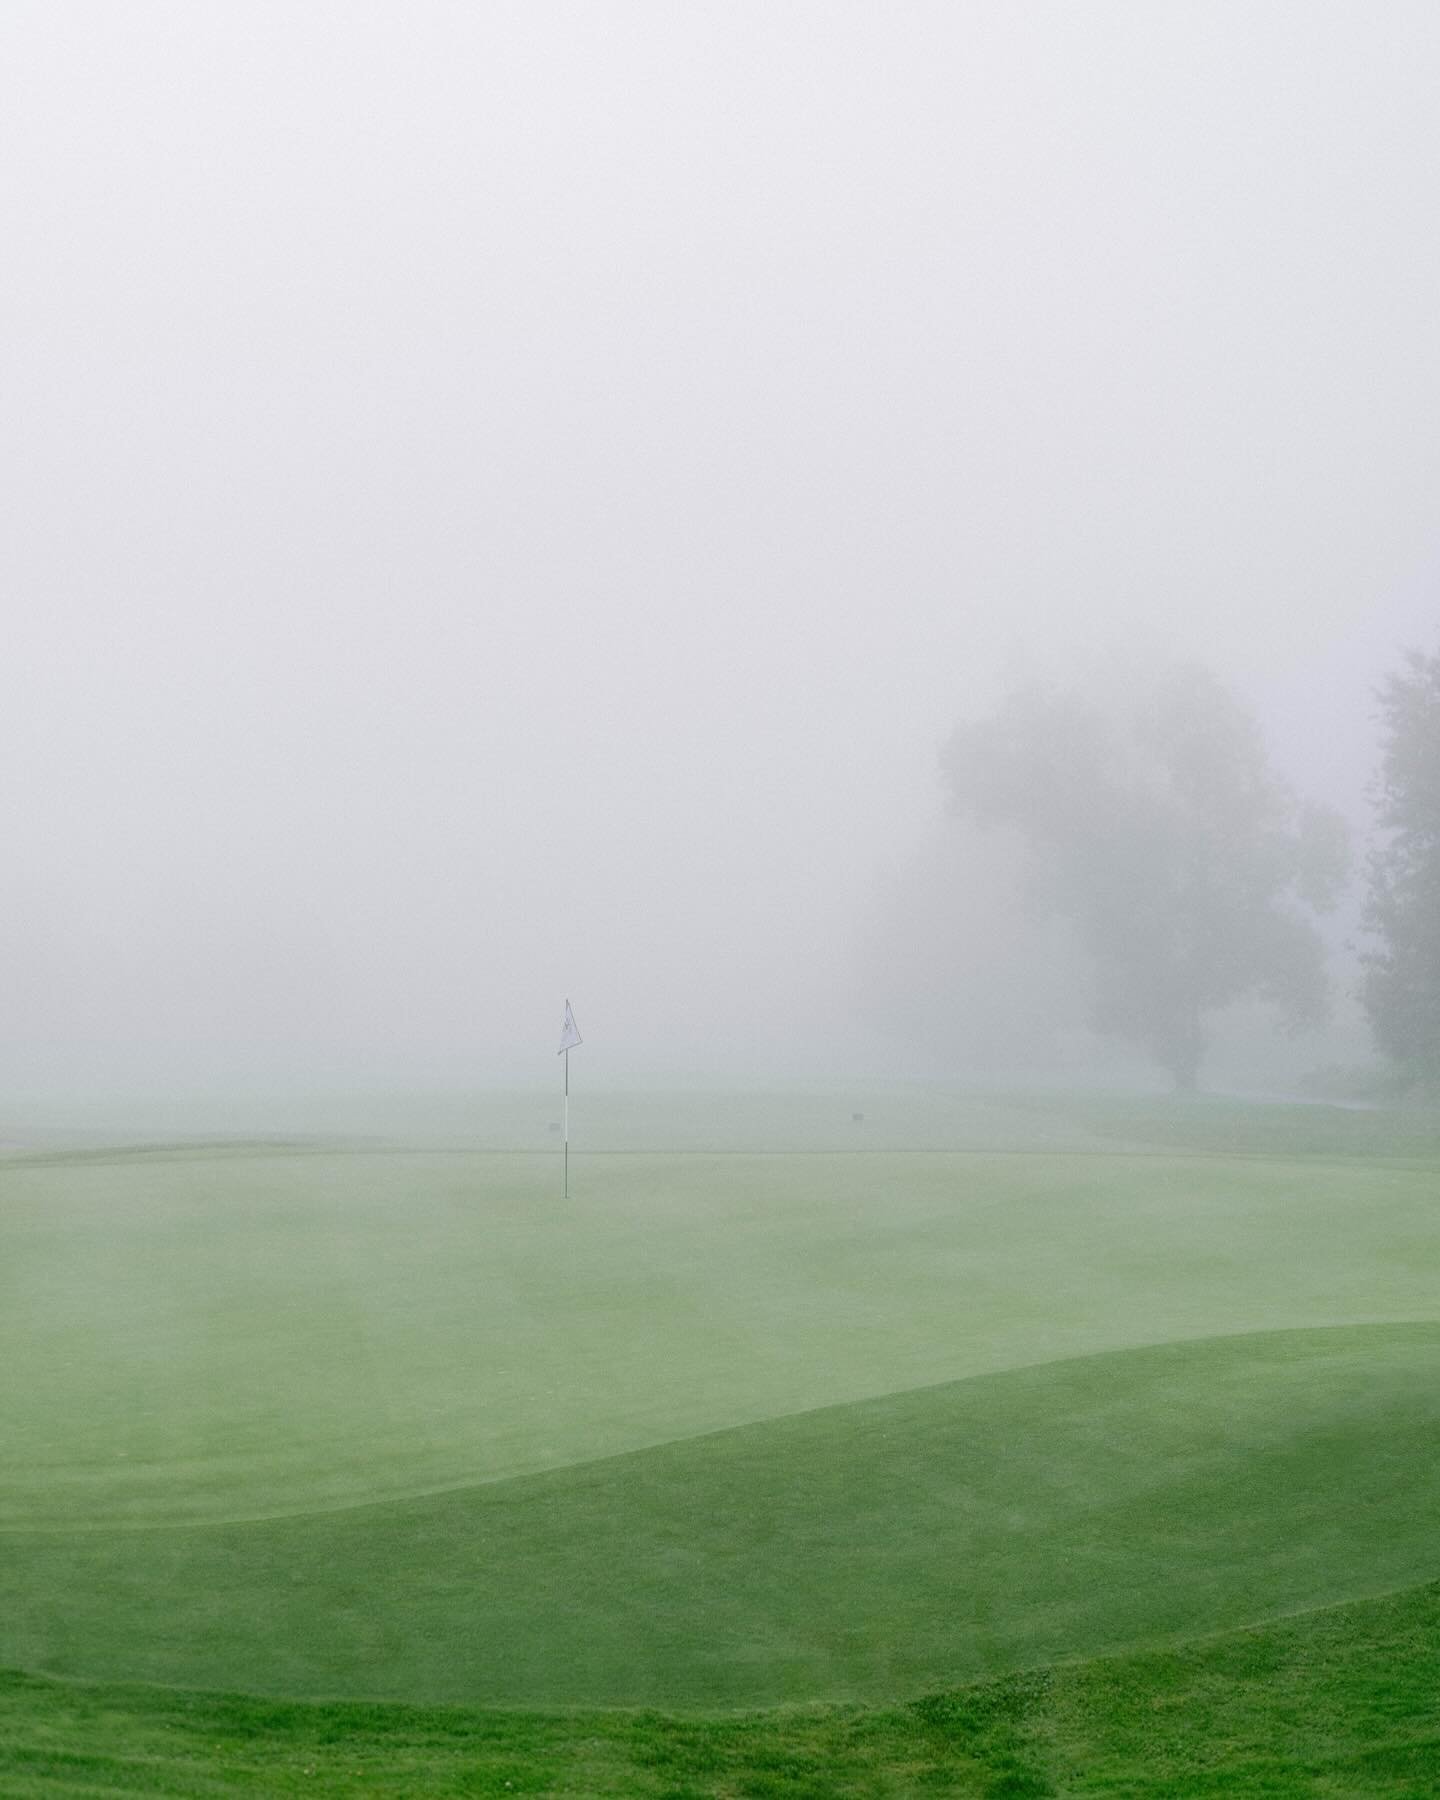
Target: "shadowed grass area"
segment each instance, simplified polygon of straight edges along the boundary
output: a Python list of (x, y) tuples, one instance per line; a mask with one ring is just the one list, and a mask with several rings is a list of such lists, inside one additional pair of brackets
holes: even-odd
[(0, 1571), (0, 1661), (47, 1671), (287, 1693), (522, 1705), (588, 1704), (729, 1707), (843, 1698), (886, 1699), (994, 1671), (1201, 1632), (1421, 1580), (1433, 1573), (1440, 1536), (1440, 1326), (1368, 1326), (1201, 1341), (1045, 1365), (805, 1414), (539, 1475), (339, 1512), (227, 1526), (9, 1534)]
[(950, 1795), (1000, 1800), (1125, 1796), (1126, 1800), (1429, 1799), (1440, 1771), (1440, 1587), (1429, 1586), (1163, 1650), (1023, 1672), (886, 1708), (818, 1707), (705, 1719), (622, 1712), (547, 1714), (291, 1702), (0, 1675), (0, 1787), (13, 1800), (37, 1800), (51, 1794), (128, 1795), (623, 1796), (692, 1800)]

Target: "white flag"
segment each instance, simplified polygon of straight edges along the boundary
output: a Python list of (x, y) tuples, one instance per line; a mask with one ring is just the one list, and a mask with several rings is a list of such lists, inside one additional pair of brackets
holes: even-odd
[(560, 1044), (558, 1054), (562, 1054), (570, 1048), (580, 1045), (583, 1041), (578, 1031), (570, 1003), (567, 998), (565, 1005), (564, 1019)]

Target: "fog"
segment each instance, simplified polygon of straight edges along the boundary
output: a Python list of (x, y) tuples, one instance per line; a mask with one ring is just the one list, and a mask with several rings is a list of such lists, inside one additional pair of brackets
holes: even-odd
[[(1020, 673), (1063, 674), (1128, 656), (1200, 658), (1258, 710), (1276, 760), (1302, 787), (1360, 820), (1374, 751), (1370, 691), (1406, 643), (1433, 642), (1440, 617), (1440, 133), (1440, 14), (1432, 4), (741, 5), (11, 3), (0, 27), (4, 471), (0, 1083), (13, 1096), (550, 1080), (566, 994), (586, 1036), (587, 1077), (944, 1069), (934, 1032), (877, 1026), (866, 1000), (901, 962), (923, 986), (930, 949), (885, 911), (906, 867), (954, 863), (936, 756), (956, 720), (985, 714)], [(961, 996), (981, 915), (934, 949), (933, 981)]]

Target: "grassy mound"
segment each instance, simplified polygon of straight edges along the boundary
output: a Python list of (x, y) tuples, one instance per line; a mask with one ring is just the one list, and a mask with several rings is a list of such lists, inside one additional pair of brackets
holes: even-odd
[[(0, 1385), (0, 1527), (216, 1521), (333, 1507), (543, 1470), (722, 1428), (1008, 1367), (1174, 1338), (1431, 1316), (1440, 1281), (1436, 1169), (1381, 1162), (1116, 1154), (613, 1155), (581, 1161), (569, 1205), (546, 1156), (186, 1152), (0, 1163), (0, 1366), (25, 1375)], [(1230, 1109), (1204, 1114), (1228, 1142)]]
[(809, 1708), (704, 1720), (645, 1713), (534, 1714), (342, 1704), (317, 1705), (0, 1675), (0, 1783), (8, 1797), (264, 1794), (431, 1796), (578, 1795), (688, 1800), (737, 1795), (789, 1800), (920, 1795), (1026, 1800), (1083, 1795), (1130, 1800), (1269, 1800), (1279, 1796), (1374, 1796), (1414, 1800), (1433, 1795), (1440, 1753), (1440, 1587), (1429, 1586), (1160, 1651), (1014, 1674), (887, 1709)]
[(1065, 1361), (813, 1412), (559, 1470), (406, 1501), (248, 1524), (8, 1534), (0, 1574), (0, 1661), (33, 1669), (295, 1695), (340, 1695), (533, 1706), (585, 1704), (728, 1707), (835, 1698), (886, 1699), (992, 1672), (1216, 1629), (1431, 1577), (1440, 1535), (1440, 1325), (1387, 1325), (1209, 1340)]

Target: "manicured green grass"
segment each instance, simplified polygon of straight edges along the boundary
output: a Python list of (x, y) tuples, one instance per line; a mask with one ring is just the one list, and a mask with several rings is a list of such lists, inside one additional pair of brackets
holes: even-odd
[(1094, 1350), (1233, 1332), (1432, 1316), (1440, 1286), (1440, 1229), (1433, 1166), (1305, 1159), (1103, 1154), (611, 1155), (579, 1159), (568, 1204), (550, 1159), (533, 1156), (181, 1152), (0, 1166), (0, 1366), (25, 1375), (0, 1387), (0, 1526), (180, 1522), (312, 1510), (539, 1470), (781, 1414)]
[[(576, 1153), (836, 1152), (941, 1150), (1078, 1152), (1133, 1147), (1255, 1154), (1440, 1158), (1440, 1107), (1352, 1107), (1302, 1102), (1262, 1103), (1218, 1095), (1187, 1097), (1076, 1091), (977, 1092), (915, 1082), (813, 1087), (795, 1083), (748, 1091), (699, 1082), (677, 1090), (645, 1085), (607, 1091), (592, 1090), (588, 1066), (577, 1060), (570, 1110)], [(560, 1095), (555, 1091), (472, 1090), (458, 1093), (386, 1093), (97, 1109), (74, 1115), (6, 1107), (3, 1136), (12, 1144), (106, 1157), (118, 1146), (257, 1147), (457, 1150), (559, 1155)]]
[(10, 1534), (0, 1580), (0, 1660), (47, 1671), (281, 1693), (520, 1705), (594, 1704), (729, 1707), (840, 1698), (891, 1699), (975, 1675), (1214, 1629), (1428, 1578), (1440, 1537), (1440, 1325), (1358, 1327), (1211, 1340), (1044, 1365), (781, 1419), (538, 1475), (344, 1511), (232, 1525)]
[(798, 1708), (704, 1719), (649, 1712), (532, 1713), (283, 1702), (191, 1692), (74, 1684), (20, 1675), (0, 1676), (0, 1788), (14, 1800), (41, 1800), (50, 1794), (199, 1796), (214, 1794), (428, 1796), (499, 1795), (632, 1796), (648, 1800), (815, 1800), (937, 1795), (1035, 1800), (1061, 1796), (1146, 1800), (1355, 1800), (1431, 1800), (1440, 1781), (1440, 1587), (1432, 1585), (1162, 1650), (1019, 1673), (881, 1708)]
[[(361, 1792), (1403, 1794), (1437, 1791), (1434, 1718), (1419, 1701), (1428, 1594), (1184, 1648), (1181, 1640), (1435, 1579), (1440, 1538), (1440, 1162), (1432, 1119), (1309, 1108), (1027, 1097), (969, 1102), (915, 1092), (861, 1097), (863, 1122), (827, 1096), (752, 1097), (729, 1105), (616, 1103), (563, 1200), (554, 1156), (497, 1149), (226, 1145), (15, 1155), (0, 1160), (0, 1366), (19, 1376), (0, 1385), (0, 1660), (35, 1673), (250, 1691), (252, 1700), (164, 1699), (17, 1679), (0, 1699), (0, 1789), (201, 1792), (324, 1781)], [(477, 1139), (541, 1142), (548, 1100), (496, 1109)], [(283, 1705), (322, 1697), (460, 1707), (448, 1713)], [(663, 1707), (662, 1714), (554, 1712), (575, 1706)], [(1274, 1745), (1260, 1728), (1268, 1691), (1277, 1710)]]

